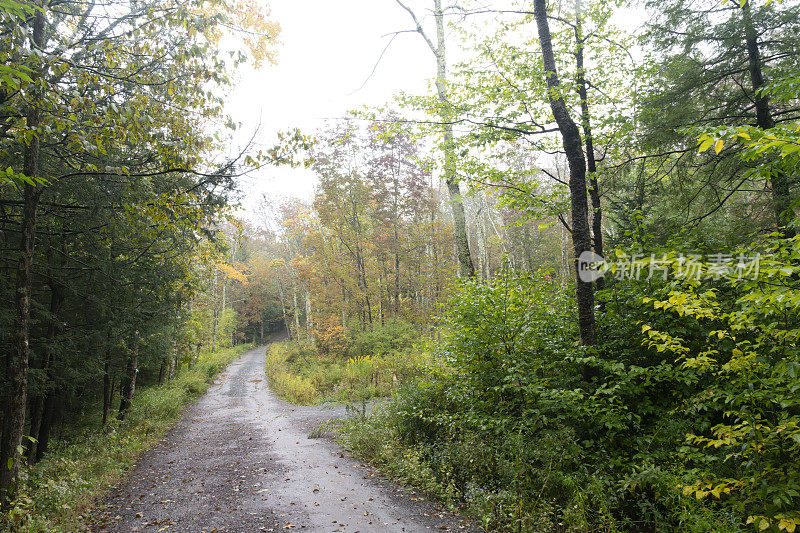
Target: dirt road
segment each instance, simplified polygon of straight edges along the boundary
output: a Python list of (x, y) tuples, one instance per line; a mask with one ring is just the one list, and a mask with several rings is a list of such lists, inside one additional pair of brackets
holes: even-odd
[(100, 531), (258, 532), (263, 531), (296, 531), (355, 532), (466, 530), (454, 517), (438, 509), (427, 500), (384, 480), (345, 454), (329, 439), (311, 439), (307, 436), (324, 419), (343, 414), (341, 410), (297, 406), (277, 399), (268, 389), (264, 372), (265, 347), (248, 351), (230, 366), (204, 396), (191, 407), (159, 446), (144, 455), (132, 472), (127, 483), (119, 488), (107, 504), (107, 518)]

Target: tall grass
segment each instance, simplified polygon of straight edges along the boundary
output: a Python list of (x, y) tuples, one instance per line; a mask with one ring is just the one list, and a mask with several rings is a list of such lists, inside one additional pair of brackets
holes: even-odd
[(248, 344), (202, 354), (193, 368), (183, 370), (177, 378), (162, 386), (143, 388), (135, 398), (126, 420), (121, 423), (115, 419), (106, 426), (85, 426), (74, 436), (52, 442), (51, 449), (41, 462), (29, 468), (22, 468), (19, 496), (10, 511), (0, 516), (0, 531), (48, 532), (87, 531), (92, 520), (92, 504), (104, 496), (110, 488), (119, 483), (141, 453), (156, 444), (177, 419), (188, 404), (207, 390), (216, 375), (238, 356), (253, 346)]
[(266, 373), (272, 388), (280, 397), (299, 404), (312, 404), (327, 401), (349, 402), (367, 400), (371, 398), (390, 396), (399, 385), (416, 377), (420, 367), (429, 362), (429, 356), (422, 350), (415, 348), (374, 355), (361, 355), (346, 358), (320, 355), (311, 341), (290, 341), (271, 345), (266, 357)]

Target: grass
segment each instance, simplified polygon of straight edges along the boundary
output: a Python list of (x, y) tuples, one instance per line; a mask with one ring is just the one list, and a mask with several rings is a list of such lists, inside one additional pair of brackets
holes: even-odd
[(187, 405), (207, 390), (217, 374), (252, 345), (242, 345), (202, 355), (192, 369), (184, 369), (177, 378), (162, 386), (143, 388), (135, 398), (126, 420), (122, 422), (115, 420), (103, 428), (98, 425), (83, 428), (77, 437), (52, 442), (51, 450), (40, 463), (22, 470), (19, 497), (9, 512), (0, 516), (0, 530), (33, 532), (61, 532), (88, 531), (92, 518), (92, 506), (122, 480), (141, 453), (155, 445), (177, 420)]
[(297, 404), (309, 405), (325, 402), (359, 402), (374, 398), (391, 396), (399, 385), (415, 378), (421, 366), (429, 362), (429, 356), (418, 348), (413, 348), (374, 355), (363, 355), (354, 357), (321, 355), (310, 341), (290, 341), (271, 344), (266, 357), (266, 373), (272, 390), (282, 398)]

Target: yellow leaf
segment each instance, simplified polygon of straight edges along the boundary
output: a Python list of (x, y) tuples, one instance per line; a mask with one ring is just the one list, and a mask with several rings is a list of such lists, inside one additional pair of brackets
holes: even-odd
[(703, 152), (706, 150), (713, 144), (714, 140), (713, 138), (707, 137), (709, 138), (702, 139), (699, 146), (698, 150), (699, 152)]
[(222, 263), (217, 265), (217, 269), (224, 274), (229, 278), (239, 282), (243, 283), (247, 282), (247, 276), (237, 270), (232, 266), (228, 264)]
[(714, 146), (715, 151), (718, 155), (720, 153), (723, 147), (724, 143), (722, 139), (721, 139), (717, 141)]
[(763, 531), (764, 530), (768, 529), (770, 527), (770, 523), (766, 518), (762, 518), (759, 524), (759, 530)]

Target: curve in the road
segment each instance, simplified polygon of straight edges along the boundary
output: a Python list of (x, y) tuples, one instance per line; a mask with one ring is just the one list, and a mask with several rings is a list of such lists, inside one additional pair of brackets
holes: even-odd
[(269, 390), (264, 372), (265, 346), (247, 352), (229, 366), (207, 393), (190, 408), (159, 446), (144, 455), (132, 471), (127, 481), (106, 504), (107, 518), (100, 531), (155, 531), (208, 532), (308, 531), (341, 532), (465, 530), (468, 526), (429, 502), (384, 480), (341, 452), (336, 444), (326, 439), (309, 439), (308, 434), (324, 419), (341, 414), (341, 410), (327, 410), (316, 407), (301, 407), (279, 400)]

